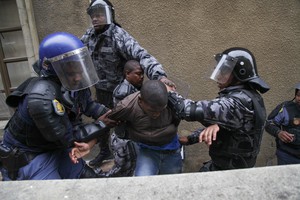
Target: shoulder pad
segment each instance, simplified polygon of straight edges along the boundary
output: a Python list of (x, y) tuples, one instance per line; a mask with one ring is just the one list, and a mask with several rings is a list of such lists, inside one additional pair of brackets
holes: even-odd
[(35, 82), (39, 80), (39, 77), (33, 77), (29, 78), (20, 85), (18, 86), (16, 90), (11, 93), (6, 99), (6, 104), (11, 107), (17, 107), (19, 103), (23, 96), (27, 94), (28, 90), (35, 84)]
[(283, 112), (283, 108), (286, 107), (288, 107), (290, 105), (291, 101), (287, 101), (283, 102), (276, 106), (269, 115), (268, 119), (270, 118), (274, 118), (277, 114)]
[(31, 98), (38, 98), (52, 100), (56, 98), (61, 95), (61, 86), (58, 84), (52, 81), (48, 80), (40, 80), (33, 85), (31, 91), (28, 92), (28, 97)]
[(124, 83), (118, 85), (115, 89), (113, 93), (113, 96), (118, 99), (123, 99), (127, 96), (135, 92), (135, 88), (130, 84), (125, 83), (127, 82), (122, 82)]
[(243, 105), (249, 108), (252, 106), (252, 98), (254, 98), (254, 95), (251, 97), (246, 94), (246, 93), (241, 90), (242, 91), (237, 91), (230, 93), (230, 97), (233, 97), (239, 99)]

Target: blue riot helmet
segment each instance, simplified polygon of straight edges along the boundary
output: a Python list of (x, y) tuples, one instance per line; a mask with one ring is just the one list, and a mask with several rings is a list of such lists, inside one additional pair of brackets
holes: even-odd
[(110, 24), (114, 21), (114, 8), (110, 2), (106, 0), (93, 0), (87, 10), (87, 12), (90, 16), (92, 18), (95, 16), (99, 17), (99, 25), (103, 25)]
[[(267, 92), (270, 88), (258, 75), (257, 68), (254, 55), (247, 49), (239, 47), (233, 47), (235, 48), (230, 48), (226, 50), (222, 53), (216, 55), (215, 58), (218, 62), (216, 67), (210, 79), (212, 79), (221, 83), (225, 83), (228, 79), (231, 73), (233, 73), (234, 77), (241, 82), (246, 82), (254, 88), (263, 93)], [(218, 80), (223, 80), (221, 81)]]
[(90, 87), (98, 82), (99, 80), (91, 58), (88, 50), (83, 44), (80, 39), (73, 35), (69, 33), (62, 32), (58, 32), (49, 35), (44, 38), (40, 45), (39, 52), (39, 65), (41, 69), (40, 72), (41, 76), (47, 77), (52, 76), (58, 77), (64, 88), (68, 90), (79, 90)]

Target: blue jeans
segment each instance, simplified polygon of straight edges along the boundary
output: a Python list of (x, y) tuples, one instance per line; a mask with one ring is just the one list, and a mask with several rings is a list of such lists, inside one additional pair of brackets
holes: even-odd
[[(72, 163), (68, 155), (68, 150), (63, 150), (61, 151), (57, 151), (44, 153), (37, 156), (27, 165), (19, 169), (17, 180), (39, 180), (62, 179), (72, 179), (79, 178), (80, 175), (85, 163), (81, 158), (79, 161), (79, 163), (75, 164)], [(8, 173), (6, 169), (2, 168), (1, 170), (3, 178), (3, 181), (7, 181), (12, 180), (8, 177)]]
[(149, 176), (153, 175), (172, 174), (181, 173), (182, 171), (182, 164), (181, 149), (179, 148), (173, 152), (166, 152), (145, 148), (143, 148), (137, 145), (137, 159), (135, 171), (135, 176)]
[(294, 156), (283, 151), (279, 149), (277, 149), (276, 152), (277, 157), (277, 161), (278, 165), (297, 164), (300, 164), (300, 158)]

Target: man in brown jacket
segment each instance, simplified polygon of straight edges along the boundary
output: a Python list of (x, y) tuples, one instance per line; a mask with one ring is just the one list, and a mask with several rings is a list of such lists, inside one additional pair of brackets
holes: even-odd
[(124, 121), (128, 138), (136, 142), (136, 146), (138, 150), (136, 167), (135, 172), (135, 176), (140, 176), (164, 174), (168, 174), (181, 173), (182, 169), (182, 161), (180, 151), (180, 145), (178, 139), (177, 129), (180, 121), (175, 116), (172, 110), (167, 107), (168, 101), (168, 95), (166, 87), (161, 81), (154, 80), (150, 80), (144, 83), (140, 91), (130, 95), (118, 103), (109, 116), (111, 119)]
[[(126, 136), (136, 143), (137, 157), (135, 172), (135, 176), (140, 176), (181, 173), (182, 171), (182, 161), (180, 151), (180, 145), (177, 132), (179, 123), (180, 121), (169, 107), (167, 107), (168, 101), (168, 93), (165, 85), (161, 81), (155, 80), (149, 80), (143, 84), (141, 90), (128, 96), (118, 103), (109, 115), (111, 119), (125, 123)], [(82, 143), (73, 149), (71, 159), (75, 162), (79, 158), (87, 154), (92, 147)]]

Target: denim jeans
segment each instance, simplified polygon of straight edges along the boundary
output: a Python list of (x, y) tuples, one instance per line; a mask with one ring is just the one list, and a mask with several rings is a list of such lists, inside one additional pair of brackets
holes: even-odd
[(182, 171), (182, 164), (181, 149), (179, 148), (173, 152), (165, 152), (141, 147), (137, 145), (136, 144), (137, 150), (137, 161), (135, 171), (135, 176), (149, 176), (153, 175), (172, 174), (181, 173)]
[[(67, 150), (63, 150), (61, 151), (57, 151), (45, 153), (41, 154), (37, 156), (27, 165), (19, 169), (17, 180), (40, 180), (61, 179), (77, 179), (80, 175), (85, 163), (82, 159), (79, 159), (79, 163), (73, 164), (70, 159)], [(2, 168), (1, 170), (3, 178), (3, 181), (7, 181), (12, 180), (8, 177), (8, 173), (6, 169)]]
[(277, 149), (276, 152), (277, 157), (277, 161), (278, 165), (297, 164), (300, 164), (300, 158), (294, 156), (283, 151), (279, 149)]

